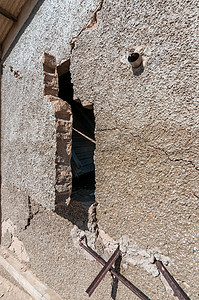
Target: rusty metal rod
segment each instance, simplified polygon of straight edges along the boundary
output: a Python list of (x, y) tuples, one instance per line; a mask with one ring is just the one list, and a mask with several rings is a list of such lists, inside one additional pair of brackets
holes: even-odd
[[(120, 274), (119, 274), (111, 267), (109, 270), (113, 276), (114, 276), (120, 281), (135, 294), (139, 298), (142, 300), (150, 300), (148, 297), (135, 286), (131, 283), (123, 276)], [(106, 263), (106, 261), (102, 258), (98, 256), (94, 253), (94, 251), (87, 247), (81, 242), (85, 239), (86, 239), (86, 237), (85, 235), (81, 237), (79, 241), (79, 245), (85, 250), (92, 256), (100, 263), (104, 266)]]
[(179, 300), (190, 300), (190, 299), (182, 289), (176, 281), (165, 267), (161, 261), (155, 259), (154, 262), (156, 265), (158, 269), (162, 274), (174, 292), (174, 296), (177, 296)]
[(86, 291), (90, 297), (96, 288), (107, 273), (113, 264), (117, 259), (120, 255), (119, 245), (118, 247), (111, 257), (107, 262), (99, 273), (91, 284)]

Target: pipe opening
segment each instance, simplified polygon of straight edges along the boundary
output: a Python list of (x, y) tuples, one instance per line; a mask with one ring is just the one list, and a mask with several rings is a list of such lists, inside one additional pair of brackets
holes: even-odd
[(131, 64), (131, 62), (135, 62), (137, 59), (138, 61), (139, 55), (140, 57), (139, 53), (135, 53), (137, 52), (133, 53), (129, 56), (128, 55), (128, 60)]

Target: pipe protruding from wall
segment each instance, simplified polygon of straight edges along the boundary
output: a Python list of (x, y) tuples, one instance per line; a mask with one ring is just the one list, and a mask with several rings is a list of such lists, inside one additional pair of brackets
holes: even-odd
[(134, 68), (138, 68), (142, 63), (142, 57), (139, 53), (135, 52), (133, 53), (129, 56), (128, 55), (128, 60), (130, 63), (133, 69)]

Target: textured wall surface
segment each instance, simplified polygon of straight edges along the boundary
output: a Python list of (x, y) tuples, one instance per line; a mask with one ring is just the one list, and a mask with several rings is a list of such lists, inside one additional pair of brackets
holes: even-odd
[(48, 102), (44, 96), (43, 70), (42, 57), (43, 52), (47, 52), (55, 56), (58, 63), (69, 57), (70, 51), (70, 42), (73, 36), (77, 35), (82, 27), (82, 24), (86, 24), (96, 5), (93, 1), (61, 1), (51, 1), (47, 0), (42, 4), (29, 25), (25, 28), (23, 33), (4, 63), (2, 79), (2, 168), (3, 185), (10, 185), (20, 189), (25, 192), (35, 200), (49, 208), (54, 208), (55, 198), (55, 191), (54, 187), (56, 174), (55, 165), (56, 139), (55, 119), (52, 106)]
[[(4, 225), (14, 224), (16, 237), (22, 241), (30, 259), (30, 265), (38, 277), (52, 287), (66, 299), (88, 299), (87, 295), (83, 292), (93, 280), (97, 270), (96, 263), (87, 260), (75, 250), (71, 237), (72, 223), (81, 228), (80, 223), (75, 221), (75, 208), (61, 217), (40, 207), (35, 209), (32, 200), (48, 208), (54, 208), (56, 170), (55, 166), (56, 138), (55, 119), (53, 109), (43, 95), (43, 69), (41, 58), (44, 51), (56, 57), (58, 63), (70, 57), (70, 42), (73, 37), (73, 47), (70, 67), (75, 95), (83, 103), (93, 102), (96, 122), (95, 138), (97, 142), (95, 151), (97, 216), (99, 228), (117, 241), (123, 239), (127, 235), (136, 247), (137, 262), (132, 258), (134, 267), (122, 266), (120, 271), (152, 299), (171, 299), (159, 277), (154, 277), (143, 263), (143, 256), (156, 252), (170, 259), (169, 269), (191, 299), (197, 299), (199, 295), (198, 285), (199, 277), (199, 249), (198, 245), (199, 233), (199, 208), (198, 204), (199, 170), (198, 160), (199, 146), (199, 113), (197, 95), (197, 48), (196, 31), (197, 1), (177, 1), (128, 1), (54, 1), (46, 0), (22, 35), (6, 60), (2, 80), (2, 112), (3, 152), (2, 171), (4, 188), (2, 204), (2, 217), (4, 222), (9, 219), (13, 222)], [(115, 298), (110, 289), (111, 280), (110, 276), (102, 284), (101, 289), (94, 294), (93, 299), (138, 299), (120, 285)], [(133, 50), (143, 54), (144, 66), (143, 72), (134, 72), (126, 59)], [(5, 245), (13, 242), (8, 233), (4, 238)], [(17, 208), (27, 201), (23, 206), (21, 220)], [(92, 14), (99, 3), (103, 4), (98, 6), (97, 13)], [(16, 208), (12, 208), (12, 202), (16, 202)], [(14, 74), (9, 66), (18, 72)], [(19, 192), (15, 200), (16, 188)], [(99, 246), (98, 251), (104, 253)]]
[[(198, 246), (199, 212), (198, 202), (199, 172), (198, 157), (199, 149), (199, 108), (197, 96), (197, 44), (196, 31), (197, 5), (196, 1), (172, 1), (168, 2), (162, 1), (108, 1), (103, 2), (103, 8), (98, 15), (98, 26), (92, 31), (87, 31), (81, 34), (73, 51), (71, 68), (75, 94), (83, 101), (87, 99), (94, 103), (96, 123), (96, 136), (97, 144), (95, 153), (96, 175), (96, 198), (98, 202), (98, 215), (99, 225), (108, 233), (116, 238), (126, 233), (145, 248), (152, 248), (157, 247), (172, 260), (170, 269), (183, 286), (183, 280), (188, 284), (185, 288), (193, 300), (198, 298), (198, 270), (199, 252)], [(141, 74), (134, 74), (127, 60), (128, 55), (136, 48), (138, 52), (143, 53), (146, 63), (144, 70)]]

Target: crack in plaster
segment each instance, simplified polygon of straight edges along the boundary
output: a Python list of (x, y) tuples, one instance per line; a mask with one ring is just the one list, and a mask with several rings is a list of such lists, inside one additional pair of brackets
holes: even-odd
[(193, 195), (198, 199), (199, 199), (199, 196), (194, 193)]
[[(160, 151), (164, 152), (167, 157), (169, 161), (174, 162), (181, 162), (179, 161), (189, 164), (191, 164), (193, 168), (197, 171), (199, 171), (199, 167), (196, 166), (195, 163), (189, 160), (186, 160), (181, 158), (177, 159), (173, 159), (171, 158), (166, 150), (162, 148), (156, 147), (152, 145), (148, 144), (148, 146), (157, 150), (161, 150)], [(147, 143), (146, 140), (145, 142)]]
[(30, 196), (28, 196), (28, 206), (29, 216), (27, 220), (27, 224), (24, 229), (25, 231), (29, 225), (30, 227), (31, 221), (34, 217), (36, 215), (39, 213), (39, 209), (38, 207), (35, 213), (33, 213), (32, 208), (32, 206)]
[[(164, 148), (156, 147), (154, 146), (147, 143), (147, 140), (146, 142), (143, 138), (143, 140), (148, 146), (157, 150), (159, 150), (163, 152), (167, 157), (169, 161), (174, 162), (183, 162), (189, 164), (191, 164), (193, 168), (197, 171), (199, 171), (199, 167), (196, 166), (195, 163), (190, 160), (186, 160), (181, 158), (176, 159), (172, 159), (168, 153)], [(141, 139), (141, 138), (139, 135), (138, 137)]]
[(93, 29), (96, 25), (97, 27), (97, 14), (100, 10), (101, 11), (103, 4), (104, 0), (100, 0), (100, 1), (97, 7), (92, 14), (92, 15), (88, 22), (80, 31), (77, 36), (76, 36), (71, 39), (70, 45), (71, 49), (71, 55), (72, 53), (72, 52), (75, 46), (75, 44), (82, 32), (89, 28), (89, 29)]
[[(152, 145), (147, 141), (139, 135), (134, 135), (131, 131), (130, 133), (134, 138), (138, 138), (143, 141), (144, 141), (145, 144), (147, 144), (147, 146), (152, 148), (156, 150), (162, 151), (167, 157), (169, 161), (174, 162), (183, 162), (192, 165), (193, 168), (197, 171), (199, 171), (199, 166), (198, 168), (194, 162), (190, 160), (186, 160), (181, 158), (176, 159), (172, 159), (167, 151), (163, 148), (157, 147)], [(121, 129), (119, 128), (105, 129), (97, 130), (97, 132), (99, 132), (109, 131), (116, 130), (121, 131), (122, 129), (130, 131), (130, 128), (125, 127)]]

